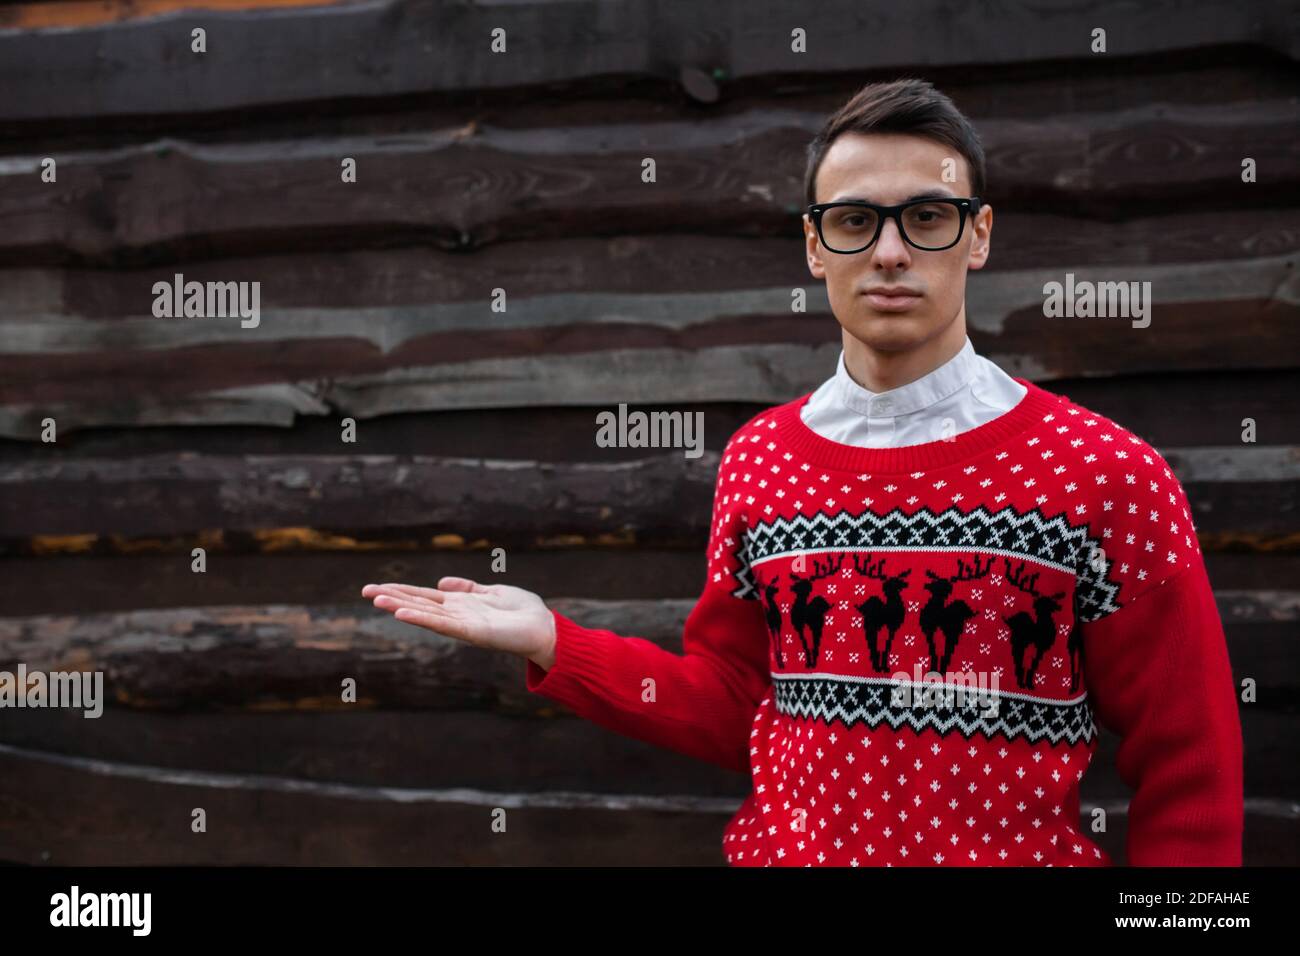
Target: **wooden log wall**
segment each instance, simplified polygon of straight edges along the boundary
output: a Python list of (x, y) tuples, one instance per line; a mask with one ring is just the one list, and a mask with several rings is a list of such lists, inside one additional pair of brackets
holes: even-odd
[[(528, 0), (507, 5), (279, 0), (0, 2), (0, 573), (0, 669), (102, 669), (110, 703), (97, 721), (66, 711), (0, 711), (0, 861), (19, 863), (721, 864), (720, 830), (747, 790), (745, 778), (608, 733), (525, 691), (522, 665), (397, 623), (356, 596), (362, 583), (462, 574), (527, 586), (576, 619), (680, 650), (680, 628), (699, 591), (717, 453), (736, 427), (760, 409), (810, 391), (833, 371), (840, 331), (801, 254), (802, 148), (821, 120), (865, 82), (908, 74), (933, 79), (975, 122), (986, 144), (995, 224), (992, 262), (969, 279), (970, 334), (979, 352), (1132, 428), (1164, 453), (1189, 491), (1237, 676), (1258, 681), (1259, 702), (1244, 706), (1248, 864), (1300, 864), (1300, 493), (1300, 259), (1297, 25), (1290, 2), (1225, 5), (1200, 0), (976, 5), (721, 0), (711, 4)], [(1152, 325), (1043, 318), (1040, 288), (1065, 276), (1153, 282)], [(619, 405), (704, 412), (706, 454), (595, 447), (593, 415)], [(155, 318), (153, 284), (184, 280), (260, 282), (261, 320)], [(1082, 796), (1118, 821), (1100, 841), (1122, 863), (1127, 789), (1114, 770), (1115, 740), (1105, 735)], [(339, 703), (342, 678), (357, 678), (358, 703)], [(493, 576), (489, 549), (506, 548), (508, 572)], [(194, 806), (208, 809), (209, 833), (190, 832)], [(808, 313), (791, 317), (791, 290), (806, 290)], [(490, 831), (494, 807), (508, 808), (508, 833)], [(207, 549), (207, 573), (191, 572), (191, 548)], [(658, 182), (640, 182), (645, 155), (656, 157)], [(507, 30), (508, 53), (490, 52), (493, 28)], [(792, 29), (807, 31), (808, 53), (791, 52)], [(1093, 28), (1107, 30), (1107, 53), (1090, 51)], [(206, 29), (207, 52), (191, 53), (193, 28)], [(356, 160), (357, 182), (341, 182), (342, 159)], [(356, 420), (356, 443), (340, 441), (343, 419)], [(1257, 182), (1241, 181), (1242, 159), (1256, 161)], [(1257, 442), (1242, 443), (1244, 418), (1257, 422)]]

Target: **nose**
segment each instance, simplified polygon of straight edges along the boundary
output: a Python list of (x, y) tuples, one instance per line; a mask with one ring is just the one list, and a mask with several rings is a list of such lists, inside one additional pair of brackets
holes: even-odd
[(882, 269), (895, 270), (905, 268), (910, 264), (910, 256), (909, 247), (901, 235), (897, 222), (892, 218), (887, 218), (881, 227), (881, 232), (873, 248), (873, 265)]

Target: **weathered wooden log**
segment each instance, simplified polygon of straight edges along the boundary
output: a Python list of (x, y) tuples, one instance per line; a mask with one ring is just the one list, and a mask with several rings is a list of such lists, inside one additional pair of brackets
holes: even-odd
[[(356, 600), (361, 583), (388, 581), (433, 585), (446, 574), (485, 580), (505, 580), (540, 594), (576, 594), (599, 600), (696, 599), (706, 576), (702, 547), (680, 549), (564, 547), (508, 551), (507, 575), (496, 574), (490, 549), (353, 549), (239, 552), (230, 550), (209, 553), (209, 574), (193, 574), (188, 550), (163, 548), (129, 550), (121, 544), (93, 554), (52, 553), (30, 558), (8, 557), (0, 565), (0, 607), (9, 618), (45, 614), (83, 614), (198, 606), (293, 604), (297, 605), (342, 604)], [(1300, 577), (1300, 533), (1296, 534), (1296, 551), (1205, 551), (1210, 581), (1219, 592), (1288, 591)], [(1288, 625), (1257, 620), (1251, 626), (1284, 629)], [(1224, 615), (1235, 615), (1234, 605), (1223, 605)]]
[[(180, 14), (69, 31), (14, 31), (0, 34), (0, 85), (8, 94), (0, 108), (0, 121), (206, 112), (361, 97), (454, 92), (625, 78), (658, 78), (676, 84), (681, 66), (695, 67), (724, 84), (764, 77), (941, 66), (1016, 64), (1031, 60), (1088, 59), (1093, 27), (1108, 24), (1112, 55), (1146, 55), (1217, 45), (1247, 45), (1294, 59), (1300, 52), (1283, 0), (1230, 9), (1204, 0), (1193, 3), (1164, 0), (1139, 6), (1111, 0), (1087, 8), (1008, 6), (994, 18), (977, 8), (955, 10), (940, 0), (887, 9), (829, 4), (808, 7), (798, 18), (814, 56), (793, 50), (787, 3), (771, 0), (665, 7), (637, 1), (606, 9), (595, 2), (531, 2), (463, 9), (427, 0), (399, 1), (297, 11), (271, 16), (255, 11), (205, 12), (210, 51), (202, 58), (188, 53), (193, 15)], [(492, 29), (506, 28), (509, 55), (492, 52)]]
[[(629, 462), (548, 463), (502, 459), (447, 459), (422, 456), (310, 456), (198, 457), (184, 453), (131, 460), (73, 460), (5, 466), (0, 473), (0, 525), (5, 534), (106, 532), (153, 535), (204, 529), (252, 532), (297, 526), (366, 529), (426, 528), (470, 541), (489, 535), (503, 543), (533, 541), (566, 534), (599, 536), (695, 540), (707, 529), (709, 504), (719, 465), (719, 454), (705, 451), (696, 459), (676, 450)], [(94, 506), (79, 515), (68, 510), (68, 494), (82, 495), (95, 482)], [(704, 505), (683, 511), (681, 505), (692, 500)]]
[[(482, 302), (491, 288), (504, 288), (512, 300), (583, 293), (640, 297), (611, 303), (624, 310), (637, 302), (672, 304), (673, 298), (649, 299), (647, 295), (754, 290), (757, 276), (767, 288), (816, 286), (804, 261), (802, 232), (796, 222), (779, 238), (642, 232), (601, 238), (581, 237), (487, 245), (466, 256), (423, 246), (314, 252), (278, 247), (266, 256), (237, 255), (180, 259), (174, 251), (150, 264), (121, 264), (115, 269), (14, 267), (0, 271), (0, 342), (10, 319), (149, 318), (153, 283), (181, 271), (187, 279), (203, 283), (234, 280), (259, 281), (263, 313), (310, 309), (327, 316), (331, 310), (366, 310), (369, 322), (421, 307), (432, 317), (440, 305)], [(1001, 271), (1109, 265), (1203, 263), (1293, 255), (1300, 250), (1300, 232), (1291, 206), (1210, 212), (1193, 207), (1117, 221), (1083, 220), (997, 203), (991, 259), (973, 280)], [(600, 301), (593, 298), (573, 302), (581, 319)], [(662, 307), (644, 317), (652, 320)]]
[[(544, 594), (580, 593), (591, 598), (612, 600), (696, 597), (706, 578), (703, 547), (681, 549), (580, 547), (576, 545), (542, 550), (508, 549), (505, 574), (494, 571), (492, 551), (487, 549), (279, 551), (209, 553), (208, 574), (194, 574), (188, 551), (163, 549), (76, 555), (54, 553), (32, 558), (6, 558), (0, 566), (0, 608), (5, 616), (18, 617), (50, 613), (75, 614), (197, 606), (268, 604), (341, 604), (356, 601), (364, 583), (396, 581), (432, 586), (444, 575), (457, 575), (487, 582), (504, 581)], [(1300, 576), (1300, 558), (1260, 559), (1245, 555), (1226, 555), (1230, 558), (1249, 558), (1268, 571), (1239, 583), (1257, 589), (1286, 588)]]
[[(540, 791), (487, 792), (468, 789), (432, 790), (311, 783), (278, 775), (256, 776), (161, 768), (138, 761), (113, 763), (0, 745), (0, 778), (6, 779), (5, 814), (0, 815), (0, 861), (46, 865), (404, 865), (427, 864), (530, 865), (722, 865), (721, 830), (741, 800)], [(1300, 812), (1291, 799), (1251, 798), (1246, 801), (1245, 862), (1249, 865), (1295, 865), (1300, 860), (1294, 836)], [(1122, 865), (1128, 800), (1080, 801), (1080, 823), (1090, 821), (1094, 805), (1107, 809), (1108, 831), (1093, 837)], [(191, 828), (193, 809), (205, 810), (207, 831), (196, 835)], [(493, 813), (505, 809), (506, 833), (492, 830)]]
[[(592, 722), (562, 715), (548, 700), (539, 697), (536, 718), (526, 719), (489, 710), (425, 710), (280, 711), (216, 710), (183, 712), (114, 708), (108, 718), (86, 719), (73, 710), (9, 710), (0, 731), (0, 743), (118, 763), (146, 762), (162, 767), (255, 775), (281, 775), (312, 782), (332, 782), (359, 786), (443, 789), (588, 791), (593, 793), (736, 798), (748, 791), (747, 776), (607, 731)], [(1114, 797), (1123, 793), (1121, 784), (1097, 790)]]
[[(0, 745), (0, 776), (15, 785), (5, 789), (6, 813), (0, 815), (0, 861), (69, 865), (156, 864), (467, 865), (719, 865), (722, 827), (739, 800), (718, 801), (573, 794), (488, 793), (461, 789), (426, 791), (316, 784), (278, 778), (164, 770), (135, 764), (108, 764), (52, 754), (31, 754)], [(197, 835), (191, 828), (193, 809), (205, 810), (207, 831)], [(505, 809), (506, 832), (493, 831), (494, 813)]]
[[(794, 235), (805, 203), (801, 151), (826, 117), (785, 109), (684, 121), (522, 130), (481, 125), (400, 136), (213, 144), (166, 139), (109, 151), (57, 154), (57, 182), (41, 183), (42, 156), (13, 157), (0, 166), (0, 208), (8, 211), (0, 241), (0, 264), (63, 248), (63, 258), (97, 263), (230, 251), (275, 252), (292, 236), (297, 248), (332, 248), (424, 242), (457, 251), (498, 242), (660, 230), (767, 236)], [(1287, 202), (1300, 184), (1300, 163), (1290, 134), (1300, 119), (1294, 99), (1188, 108), (1155, 103), (1114, 113), (978, 122), (989, 165), (986, 199), (994, 205), (1090, 218), (1123, 219), (1167, 212), (1170, 199), (1214, 195), (1216, 206), (1236, 210)], [(1247, 185), (1231, 175), (1241, 164), (1243, 142), (1266, 175)], [(344, 157), (357, 163), (356, 183), (340, 182)], [(654, 183), (641, 181), (644, 157), (657, 162)]]
[[(152, 316), (153, 295), (144, 282), (136, 289), (138, 314), (113, 319), (83, 319), (68, 314), (10, 314), (0, 321), (0, 347), (6, 357), (140, 351), (146, 355), (207, 345), (262, 347), (269, 343), (301, 342), (318, 354), (334, 341), (358, 341), (370, 346), (370, 355), (343, 369), (358, 372), (383, 370), (399, 358), (408, 364), (459, 363), (493, 355), (532, 355), (541, 347), (557, 353), (642, 345), (693, 344), (698, 347), (771, 341), (816, 344), (838, 335), (838, 325), (815, 317), (832, 315), (824, 283), (810, 280), (793, 285), (680, 292), (605, 293), (592, 291), (509, 298), (505, 312), (493, 308), (490, 293), (465, 300), (399, 306), (330, 306), (279, 309), (260, 304), (255, 322), (232, 313), (222, 316)], [(1086, 347), (1098, 338), (1130, 333), (1131, 349), (1151, 348), (1143, 339), (1160, 339), (1160, 331), (1198, 338), (1204, 333), (1195, 316), (1181, 315), (1187, 307), (1239, 307), (1258, 302), (1268, 311), (1261, 317), (1276, 323), (1300, 303), (1300, 285), (1292, 276), (1295, 252), (1245, 262), (1183, 263), (1126, 267), (1121, 278), (1115, 266), (1069, 266), (972, 274), (968, 280), (969, 328), (975, 333), (998, 334), (1002, 349), (1022, 351), (1022, 362), (1041, 357), (1048, 345), (1037, 345), (1012, 323), (1023, 312), (1036, 312), (1039, 324), (1070, 325), (1070, 337)], [(1048, 315), (1044, 303), (1049, 282), (1082, 288), (1085, 282), (1151, 282), (1149, 299), (1124, 295), (1113, 303), (1131, 308), (1170, 309), (1167, 315), (1152, 317), (1152, 327), (1133, 327), (1125, 316)], [(172, 274), (154, 276), (169, 289), (200, 281)], [(328, 352), (318, 358), (322, 376), (339, 371)], [(277, 356), (277, 364), (291, 374), (296, 364), (293, 355)], [(802, 293), (804, 312), (793, 312), (796, 291)], [(1168, 329), (1154, 329), (1156, 318), (1173, 320)]]
[[(24, 536), (113, 535), (132, 537), (241, 532), (280, 548), (306, 545), (356, 547), (358, 531), (382, 539), (385, 534), (420, 529), (426, 545), (437, 545), (442, 534), (449, 546), (564, 543), (563, 535), (574, 535), (573, 545), (605, 537), (609, 544), (700, 543), (705, 532), (721, 455), (709, 450), (692, 459), (682, 450), (662, 452), (647, 449), (647, 456), (633, 461), (581, 463), (370, 455), (201, 456), (186, 452), (129, 458), (35, 458), (0, 466), (0, 536), (11, 540)], [(1171, 449), (1166, 458), (1187, 487), (1199, 531), (1275, 532), (1296, 527), (1295, 483), (1300, 474), (1300, 449), (1290, 446), (1241, 446)]]
[[(812, 317), (731, 324), (744, 338), (765, 332), (796, 342), (659, 348), (657, 342), (681, 340), (672, 330), (618, 329), (618, 338), (648, 340), (642, 348), (617, 348), (610, 342), (618, 326), (601, 326), (592, 343), (589, 330), (570, 329), (589, 351), (542, 353), (517, 336), (511, 349), (525, 354), (456, 361), (455, 334), (439, 345), (435, 336), (386, 357), (353, 341), (309, 342), (276, 348), (270, 365), (266, 341), (250, 338), (247, 344), (166, 351), (4, 357), (11, 374), (0, 385), (0, 436), (38, 439), (45, 418), (54, 418), (62, 430), (123, 425), (244, 424), (288, 426), (300, 415), (366, 418), (388, 414), (450, 409), (672, 402), (751, 402), (774, 405), (812, 390), (831, 373), (839, 351), (838, 327), (829, 316), (815, 327)], [(1297, 305), (1273, 300), (1220, 300), (1216, 302), (1155, 304), (1149, 329), (1132, 329), (1127, 319), (1043, 319), (1041, 304), (972, 320), (973, 337), (983, 335), (982, 352), (1012, 374), (1045, 382), (1055, 377), (1147, 373), (1157, 370), (1260, 369), (1300, 364), (1295, 337), (1277, 339), (1275, 329), (1293, 320)], [(145, 392), (125, 393), (115, 385), (120, 375), (149, 383)], [(363, 367), (367, 361), (384, 366), (383, 370), (349, 375), (337, 369)], [(501, 343), (489, 332), (476, 345), (459, 345), (463, 351)], [(1019, 350), (1032, 330), (1038, 346), (1027, 354)], [(815, 328), (820, 346), (796, 341)], [(1045, 323), (1053, 323), (1060, 331), (1045, 335)], [(1225, 339), (1225, 327), (1243, 333)]]
[[(100, 670), (113, 706), (152, 709), (350, 710), (380, 708), (489, 709), (508, 714), (536, 713), (540, 701), (520, 684), (520, 662), (399, 621), (364, 601), (343, 605), (305, 606), (216, 606), (83, 615), (63, 614), (0, 618), (0, 667), (12, 671), (22, 662), (29, 671)], [(1261, 708), (1276, 710), (1294, 706), (1300, 695), (1300, 660), (1295, 656), (1294, 625), (1300, 618), (1300, 592), (1288, 591), (1224, 591), (1216, 594), (1229, 636), (1229, 650), (1237, 676), (1257, 681)], [(547, 604), (584, 624), (626, 636), (639, 636), (679, 652), (683, 625), (695, 601), (675, 599), (610, 602), (551, 598)], [(343, 681), (355, 680), (356, 702), (343, 700)]]
[[(629, 738), (551, 708), (544, 698), (536, 719), (526, 719), (486, 710), (440, 710), (264, 711), (234, 710), (185, 712), (112, 708), (107, 717), (91, 720), (69, 710), (12, 710), (0, 728), (0, 744), (114, 763), (148, 763), (159, 767), (250, 775), (286, 776), (311, 782), (422, 789), (471, 788), (496, 791), (581, 791), (590, 793), (739, 798), (749, 790), (747, 776)], [(1293, 759), (1295, 714), (1243, 705), (1246, 792), (1251, 797), (1292, 797), (1300, 783), (1300, 768)], [(1116, 769), (1117, 737), (1100, 727), (1098, 750), (1081, 785), (1084, 800), (1113, 800), (1131, 793)]]
[[(403, 623), (361, 599), (348, 605), (317, 607), (216, 607), (141, 611), (110, 615), (0, 618), (0, 667), (13, 673), (20, 662), (30, 671), (104, 670), (106, 692), (115, 706), (157, 709), (349, 710), (379, 708), (490, 709), (521, 716), (549, 706), (523, 687), (520, 661)], [(626, 633), (645, 633), (662, 642), (680, 635), (691, 601), (647, 601), (616, 604), (555, 600), (552, 606), (594, 622), (616, 623)], [(343, 680), (356, 680), (356, 703), (343, 700)]]
[[(1300, 437), (1300, 404), (1294, 402), (1294, 372), (1281, 368), (1257, 370), (1246, 375), (1226, 370), (1055, 380), (1042, 385), (1106, 416), (1162, 448), (1232, 445), (1243, 440), (1247, 418), (1255, 422), (1256, 440), (1261, 445), (1295, 444)], [(580, 406), (526, 406), (405, 413), (371, 418), (358, 426), (355, 451), (366, 454), (399, 455), (430, 452), (433, 435), (439, 455), (471, 458), (500, 456), (507, 444), (511, 458), (573, 463), (592, 460), (591, 425), (596, 409)], [(340, 450), (340, 425), (336, 418), (306, 415), (290, 429), (249, 426), (207, 427), (104, 428), (61, 431), (54, 445), (0, 439), (0, 463), (69, 458), (128, 457), (174, 452), (179, 446), (200, 455), (335, 455)], [(751, 402), (697, 402), (688, 407), (705, 415), (704, 446), (718, 452), (736, 429), (767, 406)], [(611, 461), (633, 460), (645, 454), (642, 448), (603, 449)], [(980, 350), (985, 336), (975, 331), (973, 339)], [(657, 407), (673, 409), (675, 402)]]
[(253, 10), (307, 6), (319, 7), (361, 2), (366, 0), (58, 0), (54, 2), (47, 0), (5, 0), (0, 6), (0, 29), (23, 30), (58, 28), (66, 29), (159, 16), (180, 11)]

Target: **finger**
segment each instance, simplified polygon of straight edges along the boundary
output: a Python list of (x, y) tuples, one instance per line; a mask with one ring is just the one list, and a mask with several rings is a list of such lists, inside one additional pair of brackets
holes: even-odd
[(440, 634), (463, 640), (469, 640), (469, 635), (463, 624), (445, 613), (437, 611), (429, 611), (408, 607), (401, 607), (393, 614), (397, 620), (419, 626)]
[(442, 608), (442, 604), (414, 595), (390, 594), (381, 594), (374, 597), (373, 602), (375, 607), (383, 609), (393, 610), (400, 607), (409, 607), (426, 608), (432, 610), (438, 610)]
[(371, 594), (389, 594), (401, 596), (416, 596), (439, 603), (443, 601), (444, 595), (436, 589), (398, 583), (393, 583), (370, 586), (376, 589), (369, 594), (365, 594), (363, 588), (363, 596), (371, 596)]
[(411, 595), (400, 595), (382, 594), (377, 596), (372, 600), (376, 608), (393, 612), (404, 608), (442, 614), (450, 613), (442, 605)]
[(381, 595), (375, 599), (375, 607), (393, 613), (402, 608), (431, 613), (456, 617), (455, 612), (438, 603), (431, 602), (412, 596), (395, 596)]
[(476, 593), (485, 593), (489, 591), (488, 587), (468, 578), (453, 576), (445, 576), (437, 582), (438, 588), (445, 591), (462, 591)]

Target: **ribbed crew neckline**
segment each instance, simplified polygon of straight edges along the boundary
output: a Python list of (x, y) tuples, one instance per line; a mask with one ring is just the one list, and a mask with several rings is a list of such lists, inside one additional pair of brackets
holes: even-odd
[(812, 396), (810, 392), (773, 410), (772, 415), (782, 439), (791, 451), (813, 464), (836, 470), (885, 473), (919, 471), (959, 463), (1001, 444), (1041, 422), (1044, 415), (1059, 406), (1059, 397), (1020, 377), (1012, 378), (1027, 388), (1018, 404), (994, 419), (955, 435), (952, 439), (888, 448), (877, 448), (848, 445), (823, 437), (802, 421), (801, 410)]

